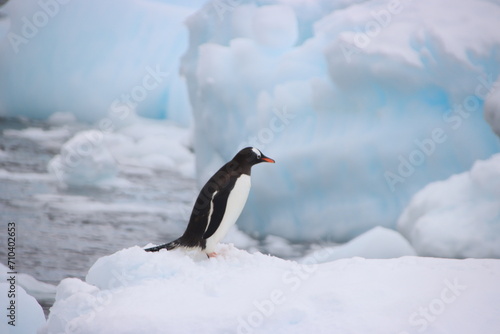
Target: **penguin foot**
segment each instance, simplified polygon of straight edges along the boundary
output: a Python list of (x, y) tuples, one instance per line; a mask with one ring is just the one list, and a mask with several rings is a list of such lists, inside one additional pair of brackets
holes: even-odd
[(209, 258), (216, 257), (218, 254), (215, 252), (210, 252), (212, 253), (208, 253), (207, 255)]

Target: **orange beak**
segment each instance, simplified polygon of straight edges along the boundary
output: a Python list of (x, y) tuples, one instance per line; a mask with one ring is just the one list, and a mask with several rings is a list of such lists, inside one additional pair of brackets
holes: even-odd
[(273, 163), (275, 163), (275, 160), (272, 159), (267, 157), (263, 157), (260, 159), (266, 162)]

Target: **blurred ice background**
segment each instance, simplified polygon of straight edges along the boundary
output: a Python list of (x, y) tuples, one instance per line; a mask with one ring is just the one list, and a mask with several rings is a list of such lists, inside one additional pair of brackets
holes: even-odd
[(64, 1), (60, 0), (11, 1), (0, 7), (0, 212), (3, 229), (10, 220), (17, 223), (18, 270), (55, 285), (64, 277), (83, 277), (95, 259), (126, 247), (164, 242), (182, 233), (200, 185), (243, 146), (255, 145), (278, 163), (253, 169), (251, 196), (235, 230), (224, 240), (244, 249), (258, 250), (287, 258), (302, 259), (319, 247), (348, 243), (333, 252), (329, 260), (352, 256), (384, 258), (411, 255), (453, 257), (500, 257), (500, 163), (498, 159), (500, 126), (500, 20), (500, 2), (483, 0), (397, 1), (218, 0), (208, 1), (152, 0)]

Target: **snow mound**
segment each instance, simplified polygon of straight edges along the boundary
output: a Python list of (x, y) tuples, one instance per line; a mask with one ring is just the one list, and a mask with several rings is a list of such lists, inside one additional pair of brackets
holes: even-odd
[[(428, 333), (496, 333), (500, 325), (496, 306), (500, 297), (500, 260), (455, 260), (409, 257), (387, 260), (366, 260), (355, 258), (320, 264), (314, 262), (323, 260), (327, 253), (316, 253), (317, 258), (307, 264), (301, 264), (257, 253), (251, 254), (228, 245), (220, 245), (218, 258), (208, 260), (204, 257), (196, 260), (180, 250), (148, 253), (139, 247), (133, 247), (99, 259), (90, 269), (85, 282), (74, 278), (64, 279), (58, 287), (56, 300), (42, 333), (150, 333), (333, 333), (416, 333), (424, 330)], [(474, 317), (469, 316), (474, 309)]]
[(464, 258), (468, 257), (489, 258), (500, 258), (500, 154), (496, 154), (487, 160), (477, 161), (469, 172), (454, 175), (447, 180), (431, 183), (415, 195), (408, 206), (403, 212), (398, 222), (398, 229), (411, 243), (419, 255)]
[[(1, 295), (0, 304), (2, 311), (2, 320), (0, 323), (0, 332), (6, 334), (33, 334), (37, 333), (37, 330), (44, 325), (46, 321), (43, 310), (34, 297), (30, 296), (21, 286), (16, 285), (15, 289), (12, 289), (11, 284), (3, 280), (0, 283), (0, 293)], [(15, 291), (15, 298), (7, 298), (11, 291)], [(15, 302), (14, 307), (9, 303), (14, 300)], [(14, 308), (14, 313), (11, 313), (10, 307)], [(14, 321), (11, 326), (8, 321)], [(8, 317), (12, 314), (13, 318)], [(10, 274), (7, 278), (9, 279)]]
[[(370, 259), (383, 259), (396, 258), (404, 256), (414, 256), (417, 254), (408, 241), (400, 234), (393, 230), (381, 227), (376, 227), (344, 244), (333, 248), (326, 248), (329, 254), (321, 262), (329, 262), (343, 258), (360, 257)], [(306, 262), (315, 257), (315, 252), (305, 257), (302, 262)], [(325, 252), (325, 249), (321, 249), (320, 252)]]
[(344, 242), (376, 226), (394, 228), (398, 217), (413, 195), (427, 184), (470, 169), (475, 160), (487, 158), (500, 149), (498, 139), (483, 118), (483, 104), (500, 72), (499, 3), (487, 0), (441, 1), (395, 1), (387, 0), (334, 2), (330, 0), (313, 1), (259, 0), (231, 3), (214, 0), (187, 20), (191, 40), (181, 67), (187, 79), (196, 130), (194, 144), (197, 157), (197, 170), (200, 183), (204, 183), (221, 164), (231, 158), (241, 146), (257, 146), (278, 162), (271, 168), (255, 168), (251, 195), (239, 221), (240, 228), (247, 233), (272, 234), (296, 241), (309, 241), (323, 239)]

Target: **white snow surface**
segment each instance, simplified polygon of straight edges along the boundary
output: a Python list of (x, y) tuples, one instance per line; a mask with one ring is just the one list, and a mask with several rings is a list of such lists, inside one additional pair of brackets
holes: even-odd
[(431, 183), (415, 195), (408, 206), (403, 212), (398, 222), (398, 229), (411, 243), (419, 255), (430, 256), (462, 258), (470, 257), (489, 258), (500, 258), (500, 154), (496, 154), (489, 159), (476, 162), (470, 171), (455, 175), (443, 181)]
[[(42, 308), (38, 303), (35, 298), (26, 293), (25, 289), (18, 285), (15, 286), (15, 298), (8, 298), (9, 291), (14, 291), (11, 287), (10, 283), (3, 280), (0, 283), (0, 293), (2, 297), (0, 299), (0, 304), (2, 311), (2, 320), (0, 323), (0, 332), (3, 334), (35, 334), (39, 328), (45, 324), (46, 320)], [(15, 310), (14, 319), (9, 318), (10, 312), (9, 308), (11, 299), (15, 301)], [(15, 326), (10, 325), (8, 322), (14, 320)], [(9, 274), (6, 278), (10, 278)]]
[(500, 325), (498, 305), (500, 298), (500, 260), (484, 259), (453, 260), (447, 259), (408, 257), (393, 259), (370, 260), (354, 258), (319, 264), (328, 254), (328, 250), (319, 253), (305, 265), (258, 253), (251, 254), (228, 245), (220, 245), (217, 258), (208, 259), (204, 256), (196, 259), (180, 250), (148, 253), (136, 246), (99, 259), (90, 269), (85, 281), (74, 278), (66, 278), (58, 285), (56, 300), (42, 333), (150, 333), (366, 333), (385, 333), (411, 334), (420, 332), (433, 333), (471, 333), (496, 334)]
[(239, 223), (240, 228), (249, 233), (272, 234), (295, 240), (331, 239), (343, 243), (375, 226), (395, 227), (398, 217), (413, 195), (427, 184), (470, 169), (475, 160), (487, 158), (500, 150), (498, 139), (483, 118), (483, 106), (486, 96), (493, 93), (500, 70), (500, 20), (500, 4), (496, 1), (410, 0), (335, 1), (251, 0), (223, 7), (219, 0), (214, 0), (188, 19), (190, 43), (181, 65), (187, 80), (195, 125), (194, 149), (197, 155), (197, 170), (200, 185), (242, 146), (255, 146), (277, 161), (274, 166), (256, 166), (253, 170), (252, 191)]

